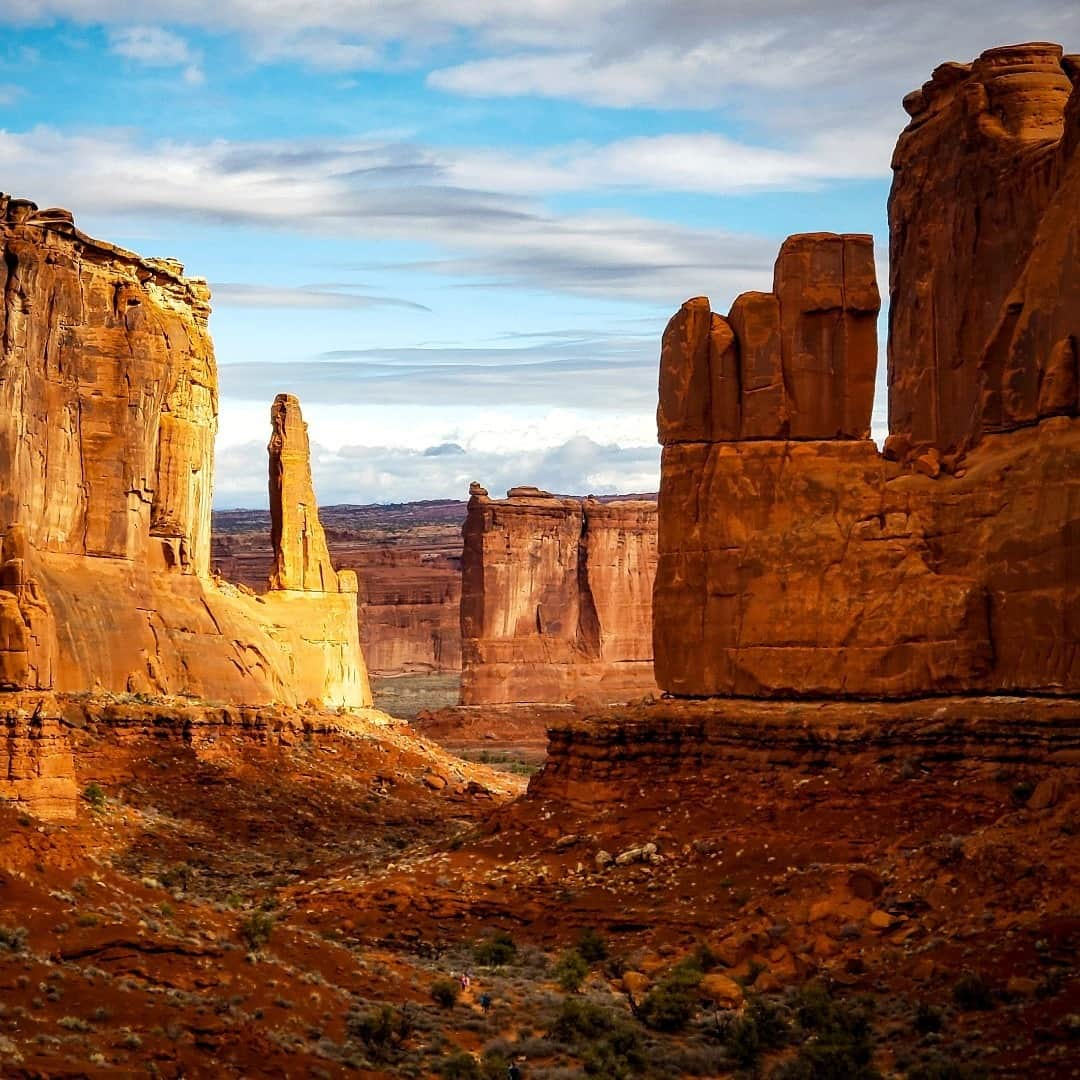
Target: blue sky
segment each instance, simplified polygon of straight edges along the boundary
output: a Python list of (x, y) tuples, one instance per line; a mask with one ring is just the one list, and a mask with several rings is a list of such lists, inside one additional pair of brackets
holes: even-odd
[(659, 479), (654, 420), (658, 339), (668, 316), (690, 295), (708, 294), (719, 311), (741, 290), (768, 287), (777, 245), (791, 231), (872, 231), (884, 282), (889, 155), (905, 118), (899, 100), (945, 59), (969, 60), (987, 46), (1046, 38), (1080, 51), (1080, 11), (1073, 0), (919, 2), (630, 0), (335, 0), (193, 0), (181, 7), (156, 0), (0, 0), (0, 189), (73, 210), (80, 227), (149, 255), (171, 255), (211, 283), (222, 390), (216, 504), (264, 506), (269, 403), (279, 390), (299, 393), (316, 450), (316, 485), (322, 503), (463, 497), (472, 478), (496, 491), (520, 482), (581, 493), (654, 490)]

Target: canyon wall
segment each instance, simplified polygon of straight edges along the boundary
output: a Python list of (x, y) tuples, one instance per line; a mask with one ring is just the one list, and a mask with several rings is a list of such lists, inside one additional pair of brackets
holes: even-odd
[(302, 566), (300, 577), (279, 574), (275, 589), (259, 598), (210, 576), (210, 519), (218, 378), (208, 328), (209, 290), (174, 261), (145, 259), (80, 233), (65, 210), (40, 211), (31, 202), (0, 196), (0, 618), (0, 688), (82, 693), (92, 691), (181, 696), (254, 705), (276, 703), (360, 707), (371, 703), (357, 637), (355, 577), (326, 573), (305, 454), (292, 452), (303, 431), (294, 400), (274, 428), (288, 452), (279, 455), (281, 482), (270, 491), (282, 520), (308, 522), (298, 531), (282, 530), (276, 551), (282, 567)]
[(1080, 693), (1080, 432), (1076, 366), (1080, 326), (1080, 95), (1080, 67), (1052, 45), (991, 50), (972, 65), (946, 65), (906, 104), (913, 117), (897, 148), (891, 201), (890, 434), (883, 454), (868, 440), (877, 306), (869, 238), (817, 234), (789, 239), (778, 258), (773, 293), (740, 296), (725, 320), (701, 298), (689, 301), (666, 328), (661, 358), (659, 428), (663, 451), (654, 640), (658, 684), (677, 696), (893, 697), (972, 692)]
[(534, 488), (512, 488), (506, 500), (492, 500), (480, 485), (473, 485), (464, 531), (461, 613), (463, 705), (569, 701), (581, 695), (608, 702), (636, 699), (655, 690), (651, 656), (652, 589), (656, 563), (656, 505), (644, 500), (606, 502), (555, 497)]
[(1077, 312), (1080, 301), (1080, 213), (1080, 98), (1073, 86), (1080, 77), (1080, 57), (1063, 57), (1060, 46), (1037, 43), (990, 49), (971, 64), (948, 63), (936, 68), (932, 78), (903, 102), (912, 119), (900, 138), (893, 159), (894, 181), (889, 203), (891, 258), (889, 364), (890, 433), (914, 444), (931, 444), (946, 454), (973, 444), (983, 432), (1007, 431), (1055, 414), (1076, 415)]

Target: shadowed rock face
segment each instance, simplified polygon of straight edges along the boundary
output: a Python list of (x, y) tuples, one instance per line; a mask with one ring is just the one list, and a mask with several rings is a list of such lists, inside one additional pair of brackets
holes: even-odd
[(712, 313), (704, 296), (688, 301), (670, 322), (663, 337), (658, 408), (659, 439), (662, 444), (747, 439), (868, 438), (877, 358), (876, 319), (880, 306), (870, 236), (823, 234), (794, 235), (785, 242), (775, 264), (773, 293), (748, 292), (737, 297), (727, 317)]
[(1073, 88), (1080, 75), (1080, 62), (1057, 45), (1034, 43), (989, 50), (972, 64), (945, 64), (936, 69), (931, 80), (904, 100), (911, 117), (893, 156), (894, 181), (889, 203), (891, 255), (889, 377), (890, 430), (916, 444), (931, 444), (946, 452), (974, 444), (981, 432), (1010, 430), (1052, 414), (1076, 414), (1077, 342), (1080, 331), (1080, 97)]
[(306, 458), (306, 437), (294, 398), (282, 405), (279, 500), (283, 529), (277, 545), (283, 585), (259, 600), (211, 577), (209, 568), (213, 451), (217, 422), (217, 374), (207, 323), (210, 296), (204, 281), (183, 277), (183, 267), (172, 261), (146, 259), (81, 234), (66, 211), (38, 211), (34, 204), (0, 195), (0, 570), (0, 688), (186, 695), (228, 703), (365, 705), (371, 702), (357, 636), (355, 578), (338, 581), (326, 558), (324, 541), (302, 522), (317, 519)]
[(663, 451), (654, 636), (657, 682), (678, 695), (892, 697), (971, 692), (1080, 692), (1080, 439), (1076, 369), (1080, 322), (1080, 90), (1072, 87), (1079, 68), (1057, 46), (1029, 45), (992, 50), (972, 65), (945, 65), (906, 104), (913, 118), (897, 145), (891, 215), (890, 437), (883, 456), (867, 438), (873, 371), (873, 321), (877, 292), (865, 238), (814, 236), (791, 238), (780, 252), (773, 294), (745, 293), (724, 320), (701, 299), (690, 300), (668, 325), (661, 358), (659, 430)]
[(651, 598), (656, 556), (656, 507), (648, 501), (611, 502), (558, 498), (532, 488), (513, 488), (506, 500), (491, 500), (479, 485), (473, 485), (464, 531), (461, 615), (462, 641), (462, 705), (568, 701), (581, 694), (601, 701), (625, 701), (655, 691), (651, 659)]

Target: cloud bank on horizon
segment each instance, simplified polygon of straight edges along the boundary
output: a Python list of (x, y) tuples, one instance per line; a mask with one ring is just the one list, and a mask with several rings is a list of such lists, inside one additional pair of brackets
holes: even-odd
[(319, 499), (327, 503), (462, 497), (474, 478), (496, 491), (520, 482), (581, 493), (654, 490), (659, 478), (654, 419), (658, 338), (670, 313), (689, 295), (709, 294), (720, 310), (741, 290), (768, 287), (778, 243), (790, 232), (824, 230), (873, 232), (881, 268), (887, 261), (885, 214), (891, 148), (905, 120), (899, 101), (943, 60), (968, 60), (996, 43), (1049, 38), (1080, 49), (1080, 7), (1064, 0), (953, 2), (929, 7), (918, 0), (768, 0), (753, 3), (694, 0), (313, 0), (194, 0), (181, 7), (155, 0), (0, 0), (6, 33), (0, 45), (0, 188), (74, 210), (81, 227), (148, 254), (178, 256), (215, 289), (213, 329), (223, 379), (216, 496), (219, 506), (264, 505), (269, 402), (279, 390), (298, 393), (311, 429)]

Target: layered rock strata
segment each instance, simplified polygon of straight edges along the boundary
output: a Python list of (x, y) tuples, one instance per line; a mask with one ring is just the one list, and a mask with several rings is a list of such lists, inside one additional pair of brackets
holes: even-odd
[[(207, 326), (210, 296), (204, 281), (185, 277), (178, 262), (144, 259), (79, 232), (66, 210), (41, 211), (26, 201), (0, 196), (0, 521), (0, 684), (3, 688), (175, 695), (254, 705), (307, 703), (354, 707), (371, 703), (357, 638), (355, 580), (334, 580), (314, 552), (315, 533), (284, 533), (277, 544), (282, 567), (302, 566), (305, 576), (259, 598), (214, 579), (210, 572), (210, 516), (217, 405), (216, 367)], [(295, 439), (281, 458), (281, 492), (310, 494), (310, 473), (294, 452)]]
[[(897, 149), (891, 207), (890, 437), (882, 455), (867, 438), (873, 373), (872, 260), (864, 238), (798, 237), (783, 246), (773, 296), (739, 297), (727, 321), (709, 314), (707, 300), (690, 300), (668, 325), (661, 357), (659, 429), (663, 450), (654, 636), (657, 680), (662, 689), (681, 696), (892, 697), (964, 693), (1080, 693), (1080, 432), (1075, 353), (1080, 334), (1080, 156), (1080, 92), (1068, 80), (1080, 70), (1053, 45), (992, 50), (971, 66), (947, 65), (907, 105), (914, 116)], [(854, 281), (829, 251), (860, 251)], [(747, 427), (747, 394), (766, 402)], [(736, 426), (732, 371), (739, 371), (740, 423)]]
[(656, 562), (656, 507), (652, 502), (559, 498), (533, 488), (512, 488), (506, 500), (494, 500), (478, 485), (474, 485), (464, 529), (461, 612), (463, 705), (567, 701), (582, 695), (606, 702), (631, 700), (655, 690), (651, 654), (652, 588)]

